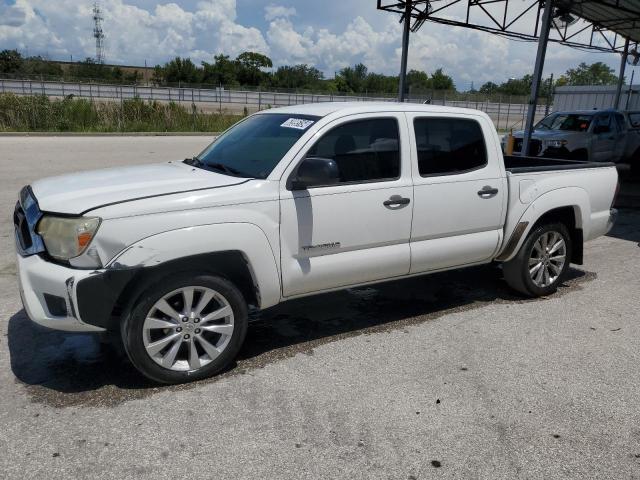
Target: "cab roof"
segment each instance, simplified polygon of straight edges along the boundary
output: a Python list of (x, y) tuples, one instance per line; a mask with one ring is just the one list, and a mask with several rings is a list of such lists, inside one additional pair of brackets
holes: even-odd
[(322, 102), (318, 103), (294, 105), (269, 109), (258, 113), (281, 113), (295, 115), (310, 115), (323, 117), (333, 113), (339, 112), (345, 115), (350, 114), (365, 113), (388, 112), (414, 112), (437, 113), (479, 113), (483, 115), (485, 114), (477, 110), (454, 107), (423, 104), (391, 102), (371, 102), (364, 101), (360, 102)]

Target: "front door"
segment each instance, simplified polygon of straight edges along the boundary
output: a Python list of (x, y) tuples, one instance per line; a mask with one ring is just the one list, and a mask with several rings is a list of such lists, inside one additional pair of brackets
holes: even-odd
[[(281, 183), (281, 262), (283, 295), (287, 297), (389, 278), (408, 274), (410, 266), (410, 254), (409, 243), (413, 202), (409, 142), (403, 113), (355, 115), (330, 123), (317, 134), (318, 139), (308, 148), (304, 149), (284, 174)], [(286, 182), (296, 172), (297, 166), (306, 156), (330, 158), (336, 161), (340, 174), (339, 184), (292, 191)]]
[(495, 137), (494, 128), (486, 118), (472, 115), (462, 116), (427, 115), (415, 113), (408, 116), (410, 129), (413, 133), (412, 152), (414, 162), (414, 195), (415, 201), (411, 245), (411, 273), (416, 273), (490, 261), (500, 242), (507, 194), (502, 159), (496, 145), (486, 145), (484, 139)]
[(596, 116), (594, 121), (592, 143), (592, 154), (590, 160), (602, 162), (605, 161), (614, 161), (615, 154), (619, 140), (619, 134), (612, 113), (604, 113)]

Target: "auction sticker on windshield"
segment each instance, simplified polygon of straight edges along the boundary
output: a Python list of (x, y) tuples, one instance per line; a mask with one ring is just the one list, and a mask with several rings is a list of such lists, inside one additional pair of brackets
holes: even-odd
[(314, 121), (305, 119), (293, 118), (288, 118), (285, 122), (281, 124), (281, 127), (298, 129), (303, 130), (307, 129), (311, 125), (315, 122)]

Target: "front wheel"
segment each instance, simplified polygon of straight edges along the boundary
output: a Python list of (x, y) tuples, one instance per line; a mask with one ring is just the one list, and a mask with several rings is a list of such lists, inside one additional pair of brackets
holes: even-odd
[(212, 376), (228, 366), (235, 357), (245, 338), (247, 327), (247, 307), (241, 292), (228, 280), (215, 276), (184, 273), (167, 278), (151, 286), (143, 293), (122, 323), (121, 330), (125, 350), (135, 367), (148, 378), (161, 383), (182, 383)]
[(531, 297), (538, 297), (554, 293), (565, 278), (570, 264), (572, 245), (570, 235), (565, 225), (560, 223), (555, 223), (539, 226), (530, 233), (517, 254), (512, 260), (504, 263), (503, 270), (505, 280), (514, 290)]

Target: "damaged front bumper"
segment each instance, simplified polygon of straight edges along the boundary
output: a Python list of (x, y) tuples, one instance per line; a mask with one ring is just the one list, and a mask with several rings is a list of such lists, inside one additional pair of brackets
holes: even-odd
[(135, 275), (137, 269), (111, 269), (89, 270), (75, 269), (49, 262), (37, 255), (23, 256), (17, 254), (17, 262), (20, 293), (25, 310), (30, 319), (40, 325), (53, 329), (74, 332), (97, 332), (115, 328), (113, 313), (116, 304), (129, 280)]

